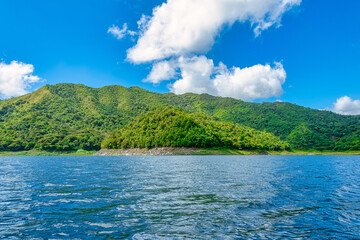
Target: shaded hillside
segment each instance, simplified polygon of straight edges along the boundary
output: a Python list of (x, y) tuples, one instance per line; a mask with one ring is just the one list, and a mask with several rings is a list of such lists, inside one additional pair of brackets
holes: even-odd
[(216, 118), (222, 121), (236, 123), (272, 133), (284, 140), (288, 140), (293, 147), (307, 149), (307, 148), (344, 150), (351, 149), (359, 149), (358, 138), (360, 116), (340, 116), (331, 112), (315, 110), (287, 103), (249, 103), (230, 98), (215, 97), (205, 94), (200, 95), (194, 94), (175, 95), (171, 93), (165, 94), (153, 93), (137, 87), (126, 88), (121, 86), (108, 86), (97, 89), (77, 84), (58, 84), (53, 86), (47, 85), (32, 93), (19, 97), (0, 101), (0, 150), (23, 150), (35, 148), (45, 150), (54, 150), (99, 149), (102, 141), (107, 134), (121, 128), (141, 114), (160, 107), (172, 106), (181, 108), (188, 112), (200, 112)]
[(130, 148), (144, 148), (167, 147), (187, 147), (206, 148), (219, 147), (237, 149), (283, 150), (289, 148), (288, 144), (272, 134), (258, 131), (248, 127), (212, 120), (202, 114), (191, 114), (187, 113), (182, 110), (171, 107), (158, 109), (139, 116), (133, 121), (118, 131), (114, 132), (103, 142), (102, 147), (111, 149)]

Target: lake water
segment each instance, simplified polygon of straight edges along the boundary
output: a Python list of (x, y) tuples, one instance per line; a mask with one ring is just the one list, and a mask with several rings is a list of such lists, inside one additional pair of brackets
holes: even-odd
[(87, 156), (85, 157), (0, 157), (0, 239), (127, 239), (287, 239), (291, 238), (304, 239), (312, 238), (351, 239), (360, 239), (360, 156), (153, 156), (149, 157)]

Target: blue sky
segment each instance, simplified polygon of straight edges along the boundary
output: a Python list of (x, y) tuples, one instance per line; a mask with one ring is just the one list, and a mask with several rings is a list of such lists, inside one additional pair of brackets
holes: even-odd
[[(148, 90), (162, 93), (171, 91), (188, 91), (188, 89), (179, 90), (168, 86), (176, 81), (176, 77), (154, 84), (150, 81), (144, 82), (154, 65), (164, 59), (156, 59), (149, 61), (133, 61), (128, 58), (127, 50), (137, 45), (139, 35), (132, 36), (128, 35), (119, 40), (107, 31), (113, 24), (121, 28), (126, 22), (129, 30), (138, 31), (137, 21), (145, 14), (151, 18), (153, 8), (167, 1), (134, 0), (130, 1), (122, 0), (52, 0), (1, 0), (0, 5), (0, 57), (5, 64), (15, 61), (33, 65), (35, 75), (44, 80), (31, 85), (30, 92), (46, 84), (53, 84), (65, 82), (85, 84), (92, 87), (99, 87), (107, 85), (139, 86)], [(222, 26), (216, 34), (214, 43), (205, 51), (191, 53), (188, 50), (185, 54), (187, 59), (177, 66), (181, 78), (188, 66), (198, 60), (195, 56), (204, 56), (204, 60), (211, 60), (216, 70), (221, 61), (227, 68), (226, 73), (231, 74), (233, 65), (240, 69), (257, 65), (264, 66), (268, 63), (274, 70), (276, 61), (281, 63), (286, 74), (286, 80), (282, 85), (283, 93), (248, 99), (256, 102), (280, 100), (318, 109), (332, 108), (337, 99), (346, 95), (353, 100), (360, 99), (360, 16), (357, 12), (360, 8), (360, 1), (349, 0), (339, 1), (318, 0), (316, 1), (304, 0), (298, 5), (294, 6), (283, 14), (281, 20), (264, 30), (256, 37), (250, 21), (238, 21)], [(182, 52), (163, 58), (170, 62), (183, 56)], [(214, 95), (222, 95), (218, 89)]]

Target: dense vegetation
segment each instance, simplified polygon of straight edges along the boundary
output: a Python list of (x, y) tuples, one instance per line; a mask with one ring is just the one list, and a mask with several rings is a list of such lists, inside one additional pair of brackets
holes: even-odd
[(230, 98), (215, 97), (205, 94), (198, 95), (189, 93), (182, 95), (152, 93), (137, 87), (126, 88), (119, 86), (108, 86), (96, 89), (77, 84), (58, 84), (53, 86), (47, 85), (30, 94), (15, 98), (0, 101), (0, 151), (17, 151), (30, 149), (68, 151), (80, 149), (91, 150), (100, 149), (101, 143), (108, 134), (123, 127), (140, 115), (161, 107), (172, 106), (183, 109), (187, 112), (204, 114), (224, 122), (239, 124), (271, 133), (290, 143), (292, 148), (326, 150), (359, 150), (360, 116), (343, 116), (327, 111), (315, 110), (287, 103), (249, 103)]
[(212, 120), (202, 114), (191, 114), (187, 113), (182, 110), (171, 107), (161, 108), (138, 117), (136, 119), (119, 130), (113, 133), (104, 141), (102, 146), (109, 149), (126, 148), (143, 148), (166, 147), (186, 147), (207, 148), (218, 147), (238, 149), (282, 150), (289, 148), (289, 144), (276, 137), (272, 134), (258, 131), (248, 127)]

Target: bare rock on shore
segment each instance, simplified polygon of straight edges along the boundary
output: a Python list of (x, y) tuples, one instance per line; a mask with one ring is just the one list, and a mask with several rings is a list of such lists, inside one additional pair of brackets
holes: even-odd
[(130, 155), (128, 156), (135, 155), (192, 155), (192, 154), (201, 152), (201, 150), (200, 149), (188, 148), (162, 147), (160, 148), (154, 148), (148, 149), (144, 148), (124, 149), (102, 149), (93, 155), (101, 156), (122, 155)]

